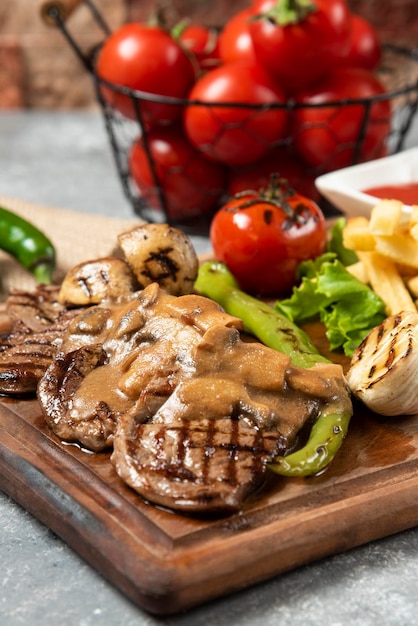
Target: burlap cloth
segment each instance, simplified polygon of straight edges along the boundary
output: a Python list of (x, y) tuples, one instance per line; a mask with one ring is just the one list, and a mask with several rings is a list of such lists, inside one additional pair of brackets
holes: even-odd
[[(23, 200), (11, 198), (0, 195), (0, 206), (10, 210), (30, 221), (47, 235), (54, 244), (57, 254), (57, 268), (54, 274), (54, 283), (58, 284), (69, 269), (78, 263), (112, 254), (117, 248), (117, 234), (126, 231), (144, 222), (138, 218), (132, 220), (100, 216), (63, 209), (33, 204)], [(25, 270), (8, 254), (0, 249), (0, 265), (1, 297), (3, 301), (11, 288), (32, 289), (36, 286), (36, 282), (30, 273)]]

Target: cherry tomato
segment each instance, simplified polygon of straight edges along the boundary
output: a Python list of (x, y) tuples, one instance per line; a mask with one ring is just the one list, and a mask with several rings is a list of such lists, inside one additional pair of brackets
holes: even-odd
[(349, 99), (370, 101), (374, 96), (384, 96), (386, 90), (376, 76), (367, 70), (360, 68), (342, 67), (299, 96), (297, 101), (307, 106), (311, 104), (322, 106), (296, 108), (294, 115), (295, 119), (294, 140), (295, 148), (303, 159), (312, 166), (319, 166), (326, 171), (348, 166), (353, 162), (360, 162), (378, 158), (384, 153), (386, 140), (391, 126), (391, 106), (388, 99), (376, 100), (370, 107), (369, 118), (364, 129), (364, 137), (362, 143), (358, 146), (358, 139), (363, 126), (364, 118), (368, 108), (362, 103), (325, 106), (327, 102), (338, 102)]
[(359, 15), (353, 14), (351, 18), (352, 27), (350, 41), (350, 46), (340, 60), (340, 64), (356, 67), (362, 67), (368, 70), (373, 71), (377, 69), (380, 63), (382, 55), (382, 51), (379, 37), (377, 32), (371, 23), (367, 20)]
[(229, 179), (228, 194), (231, 196), (244, 191), (265, 189), (269, 184), (272, 174), (276, 174), (281, 178), (287, 179), (289, 183), (296, 191), (305, 196), (316, 201), (319, 201), (319, 193), (316, 188), (314, 181), (317, 175), (309, 172), (309, 167), (296, 155), (288, 149), (283, 147), (279, 147), (269, 151), (263, 159), (254, 164), (239, 168), (233, 168), (230, 173)]
[(193, 53), (201, 70), (207, 70), (219, 65), (221, 61), (219, 47), (219, 41), (217, 29), (197, 24), (190, 24), (182, 31), (179, 37), (179, 41), (184, 45), (186, 49)]
[(158, 180), (158, 186), (154, 181), (151, 164), (144, 146), (144, 140), (140, 138), (134, 142), (130, 150), (129, 163), (132, 177), (141, 193), (152, 207), (162, 208), (159, 192), (159, 187), (164, 195), (168, 217), (175, 220), (189, 219), (206, 214), (214, 210), (225, 187), (226, 174), (222, 166), (207, 159), (191, 145), (177, 127), (161, 127), (150, 131), (147, 136), (150, 150)]
[(255, 56), (252, 39), (249, 26), (249, 19), (252, 15), (252, 11), (248, 8), (240, 11), (232, 16), (232, 18), (226, 23), (219, 36), (219, 49), (221, 58), (224, 63), (229, 63), (237, 61), (244, 61), (255, 62)]
[[(185, 98), (195, 79), (195, 69), (189, 57), (180, 45), (164, 29), (137, 23), (129, 23), (119, 28), (107, 38), (99, 54), (96, 69), (99, 77), (114, 84), (149, 93), (176, 98)], [(142, 99), (139, 101), (141, 114), (148, 125), (170, 122), (181, 115), (182, 107), (176, 105)], [(129, 118), (136, 119), (135, 110), (130, 97), (104, 86), (101, 91), (105, 99), (116, 109)]]
[[(257, 60), (265, 67), (289, 96), (313, 83), (326, 74), (336, 65), (349, 44), (351, 24), (351, 13), (345, 0), (311, 0), (305, 3), (298, 0), (255, 0), (251, 6), (252, 12), (260, 17), (250, 21), (250, 31)], [(295, 23), (295, 11), (297, 16)]]
[[(186, 107), (184, 118), (184, 126), (190, 141), (210, 158), (231, 165), (240, 165), (255, 162), (267, 152), (270, 143), (279, 139), (285, 131), (287, 116), (286, 108), (270, 108), (266, 105), (279, 105), (285, 102), (284, 96), (263, 69), (258, 66), (243, 62), (238, 62), (224, 65), (210, 71), (196, 82), (189, 95), (190, 101), (198, 101), (203, 104), (192, 104)], [(243, 103), (250, 106), (239, 106)]]
[(232, 197), (215, 215), (210, 226), (210, 238), (216, 258), (226, 264), (234, 275), (242, 289), (255, 295), (276, 297), (288, 295), (297, 280), (296, 271), (298, 265), (301, 261), (316, 257), (324, 252), (326, 244), (326, 229), (324, 216), (315, 202), (297, 193), (273, 186), (265, 194), (252, 192)]

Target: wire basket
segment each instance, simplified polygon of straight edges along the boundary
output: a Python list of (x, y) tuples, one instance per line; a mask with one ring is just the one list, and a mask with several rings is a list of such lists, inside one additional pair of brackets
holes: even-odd
[[(231, 186), (226, 182), (212, 194), (211, 203), (206, 203), (210, 208), (202, 212), (197, 205), (190, 216), (173, 214), (164, 191), (164, 181), (160, 180), (157, 167), (150, 147), (148, 130), (142, 119), (141, 106), (144, 102), (168, 104), (185, 109), (191, 106), (211, 106), (206, 102), (185, 100), (136, 91), (104, 81), (95, 72), (95, 61), (98, 52), (111, 31), (103, 17), (91, 0), (53, 0), (42, 3), (41, 10), (45, 21), (58, 27), (79, 59), (93, 78), (97, 97), (104, 119), (117, 171), (125, 194), (137, 215), (149, 222), (166, 222), (179, 227), (189, 233), (206, 235), (214, 212), (225, 200), (231, 192)], [(283, 108), (291, 117), (299, 108), (314, 107), (362, 107), (362, 121), (358, 135), (353, 145), (343, 147), (350, 150), (350, 165), (362, 161), (362, 149), (373, 105), (379, 101), (389, 101), (391, 105), (390, 129), (385, 137), (384, 142), (369, 159), (399, 152), (403, 147), (418, 107), (418, 49), (411, 50), (386, 43), (383, 47), (383, 59), (378, 75), (387, 92), (372, 98), (347, 100), (317, 104), (301, 104), (291, 100), (285, 103), (269, 106)], [(69, 29), (67, 19), (74, 8), (81, 3), (90, 12), (102, 35), (100, 41), (88, 50), (83, 50)], [(131, 172), (129, 155), (133, 144), (140, 136), (154, 185), (146, 193), (140, 191)], [(311, 190), (315, 193), (312, 181), (318, 176), (331, 169), (332, 165), (322, 163), (313, 167), (307, 165), (300, 179), (291, 181), (294, 186), (303, 192), (311, 182)], [(122, 115), (114, 108), (108, 96), (110, 92), (128, 97), (136, 114), (133, 120)], [(281, 149), (293, 155), (295, 136), (290, 132), (270, 145), (268, 150)], [(266, 109), (266, 105), (250, 105), (246, 103), (224, 103), (223, 106), (238, 107), (248, 110), (249, 114)], [(335, 212), (322, 198), (318, 200), (326, 214)], [(338, 159), (333, 156), (332, 163), (338, 163)], [(103, 96), (107, 89), (107, 98)]]

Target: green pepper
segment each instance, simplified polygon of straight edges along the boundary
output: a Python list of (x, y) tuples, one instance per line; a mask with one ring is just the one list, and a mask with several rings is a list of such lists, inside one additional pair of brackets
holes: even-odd
[(327, 467), (340, 448), (347, 433), (351, 416), (351, 412), (343, 411), (341, 413), (329, 412), (324, 408), (320, 415), (313, 424), (307, 443), (300, 449), (284, 457), (276, 457), (274, 461), (268, 465), (272, 471), (283, 476), (295, 477), (297, 476), (302, 477), (317, 474)]
[(0, 206), (0, 248), (12, 255), (24, 268), (31, 272), (39, 283), (50, 284), (52, 281), (52, 276), (56, 263), (56, 253), (53, 245), (46, 235), (35, 227), (31, 222)]
[[(224, 264), (216, 261), (203, 263), (200, 267), (195, 285), (196, 291), (218, 302), (228, 313), (241, 319), (245, 331), (251, 333), (266, 345), (289, 356), (295, 366), (309, 368), (320, 363), (329, 363), (331, 362), (320, 354), (306, 333), (271, 306), (243, 292), (232, 274)], [(340, 408), (333, 406), (324, 407), (314, 424), (307, 442), (302, 448), (284, 457), (277, 457), (268, 465), (275, 473), (286, 476), (305, 476), (318, 473), (328, 465), (340, 448), (347, 432), (352, 413), (351, 404), (347, 396), (347, 402), (342, 401)]]
[(197, 291), (217, 302), (231, 315), (238, 317), (242, 320), (245, 331), (257, 337), (262, 343), (290, 356), (293, 364), (299, 366), (308, 368), (320, 362), (329, 363), (327, 359), (320, 354), (307, 334), (285, 316), (266, 303), (245, 293), (239, 289), (236, 279), (225, 265), (219, 262), (206, 262), (200, 266), (195, 286)]

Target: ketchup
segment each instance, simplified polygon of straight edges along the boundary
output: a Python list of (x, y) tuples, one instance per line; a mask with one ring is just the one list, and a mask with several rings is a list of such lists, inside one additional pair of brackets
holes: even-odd
[(404, 204), (411, 205), (418, 204), (418, 182), (414, 182), (412, 183), (405, 183), (382, 186), (374, 187), (363, 190), (363, 192), (381, 199), (395, 199), (400, 201)]

